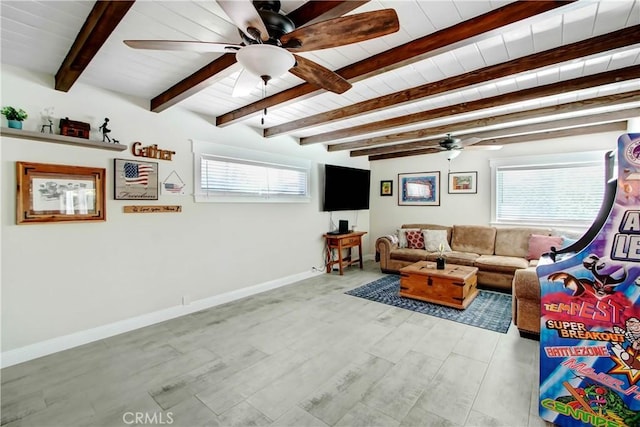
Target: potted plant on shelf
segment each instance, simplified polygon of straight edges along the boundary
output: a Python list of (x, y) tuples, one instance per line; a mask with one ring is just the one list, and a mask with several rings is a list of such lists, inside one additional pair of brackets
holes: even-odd
[(10, 106), (1, 108), (0, 113), (7, 118), (9, 128), (22, 129), (22, 121), (26, 119), (28, 116), (24, 110), (15, 108)]

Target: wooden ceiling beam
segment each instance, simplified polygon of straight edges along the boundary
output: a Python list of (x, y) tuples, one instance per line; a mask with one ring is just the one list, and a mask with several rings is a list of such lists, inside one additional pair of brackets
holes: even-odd
[(481, 146), (501, 146), (516, 143), (530, 142), (563, 137), (573, 137), (585, 135), (589, 135), (598, 133), (620, 131), (626, 131), (628, 127), (628, 122), (624, 120), (605, 123), (599, 123), (591, 125), (586, 125), (581, 127), (553, 130), (548, 130), (542, 132), (505, 137), (487, 139), (476, 145)]
[(86, 68), (102, 46), (135, 2), (135, 0), (105, 1), (96, 1), (55, 76), (55, 89), (64, 92), (68, 92)]
[[(572, 137), (606, 132), (619, 131), (624, 131), (627, 127), (627, 121), (614, 122), (594, 125), (587, 125), (575, 128), (547, 131), (535, 133), (502, 138), (497, 138), (487, 141), (483, 141), (484, 145), (505, 145), (515, 143), (539, 141), (564, 137)], [(434, 148), (425, 148), (421, 149), (369, 156), (368, 161), (374, 161), (436, 153), (441, 153), (444, 151)]]
[(482, 83), (555, 64), (561, 63), (631, 45), (640, 43), (640, 24), (632, 27), (544, 51), (456, 76), (418, 86), (332, 110), (264, 129), (263, 134), (266, 138), (327, 123), (354, 117), (413, 102), (427, 97), (462, 88), (466, 88)]
[[(447, 49), (451, 49), (455, 44), (466, 45), (480, 41), (479, 36), (489, 37), (499, 28), (568, 4), (574, 0), (568, 1), (558, 1), (514, 2), (484, 14), (378, 54), (340, 69), (335, 73), (352, 82), (383, 73), (420, 60), (437, 55)], [(273, 106), (286, 103), (291, 101), (321, 91), (317, 86), (306, 83), (300, 85), (224, 114), (216, 118), (216, 124), (221, 127), (229, 125)]]
[(295, 10), (286, 15), (299, 27), (303, 25), (309, 25), (335, 18), (340, 17), (347, 13), (352, 11), (361, 6), (366, 4), (371, 0), (353, 0), (341, 1), (332, 0), (328, 1), (308, 1)]
[(161, 112), (197, 93), (210, 86), (215, 80), (217, 75), (230, 67), (236, 63), (235, 54), (224, 54), (219, 57), (157, 96), (151, 99), (150, 104), (150, 110), (157, 113)]
[(420, 112), (356, 126), (307, 137), (300, 139), (300, 144), (304, 144), (333, 141), (385, 130), (458, 114), (490, 108), (548, 96), (555, 95), (638, 78), (640, 74), (640, 65), (628, 67), (592, 75), (531, 88), (496, 96)]
[(572, 102), (494, 116), (424, 128), (403, 132), (337, 144), (328, 145), (327, 150), (331, 152), (336, 151), (352, 150), (369, 147), (419, 139), (440, 134), (450, 133), (456, 136), (461, 132), (472, 129), (493, 126), (510, 122), (560, 114), (577, 112), (602, 107), (612, 106), (640, 101), (640, 90), (617, 94), (610, 95)]
[[(186, 78), (152, 99), (150, 103), (150, 109), (154, 112), (161, 112), (187, 98), (210, 86), (217, 75), (236, 63), (235, 54), (224, 54)], [(309, 1), (287, 15), (298, 26), (306, 25), (340, 16), (368, 2), (370, 0), (359, 0), (355, 1), (347, 0), (324, 0), (322, 1)]]
[[(512, 126), (480, 132), (476, 132), (469, 136), (482, 139), (483, 140), (475, 146), (481, 146), (485, 139), (506, 137), (521, 134), (527, 134), (564, 128), (569, 128), (579, 126), (587, 126), (591, 124), (619, 121), (619, 120), (632, 118), (640, 115), (640, 108), (632, 108), (630, 109), (593, 114), (582, 116), (521, 125)], [(407, 143), (360, 150), (355, 150), (350, 153), (351, 157), (370, 155), (384, 154), (431, 147), (438, 145), (442, 138), (437, 138), (411, 142)]]

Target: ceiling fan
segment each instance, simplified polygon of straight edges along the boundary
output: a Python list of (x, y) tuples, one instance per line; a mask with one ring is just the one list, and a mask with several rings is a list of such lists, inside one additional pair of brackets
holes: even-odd
[[(445, 138), (438, 142), (437, 150), (450, 152), (447, 158), (450, 160), (458, 156), (464, 148), (470, 147), (482, 141), (482, 138), (472, 137), (463, 140), (459, 138), (454, 138), (451, 134), (447, 134)], [(499, 145), (487, 145), (483, 146), (472, 147), (475, 149), (490, 150), (498, 150), (503, 147)]]
[(340, 75), (296, 53), (337, 47), (359, 42), (393, 33), (399, 30), (399, 23), (396, 12), (392, 9), (386, 9), (350, 15), (331, 19), (297, 28), (294, 22), (280, 12), (280, 1), (242, 0), (216, 0), (221, 8), (238, 28), (242, 40), (241, 44), (191, 41), (155, 40), (124, 40), (125, 45), (137, 49), (168, 50), (208, 52), (235, 53), (237, 61), (244, 67), (234, 85), (233, 96), (240, 96), (248, 93), (262, 80), (265, 86), (270, 79), (278, 77), (289, 71), (296, 76), (323, 89), (340, 94), (351, 88), (351, 84)]
[(475, 144), (481, 141), (483, 139), (473, 137), (463, 140), (456, 138), (452, 137), (451, 134), (447, 134), (445, 138), (438, 143), (440, 150), (445, 151), (457, 150), (461, 150), (468, 146)]

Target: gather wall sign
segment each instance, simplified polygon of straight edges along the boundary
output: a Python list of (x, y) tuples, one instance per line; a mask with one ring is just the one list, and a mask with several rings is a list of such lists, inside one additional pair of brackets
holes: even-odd
[(133, 142), (131, 150), (133, 155), (139, 157), (144, 157), (171, 161), (173, 156), (177, 152), (168, 150), (160, 149), (158, 148), (157, 143), (149, 146), (143, 147), (141, 142)]

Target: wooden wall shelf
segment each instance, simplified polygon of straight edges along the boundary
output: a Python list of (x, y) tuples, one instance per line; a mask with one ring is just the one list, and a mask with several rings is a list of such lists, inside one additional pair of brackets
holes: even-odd
[(22, 130), (10, 128), (1, 128), (0, 131), (1, 136), (20, 138), (45, 142), (50, 142), (85, 147), (117, 151), (123, 151), (127, 149), (127, 146), (117, 143), (107, 143), (100, 141), (86, 139), (74, 137), (69, 137), (61, 135)]

